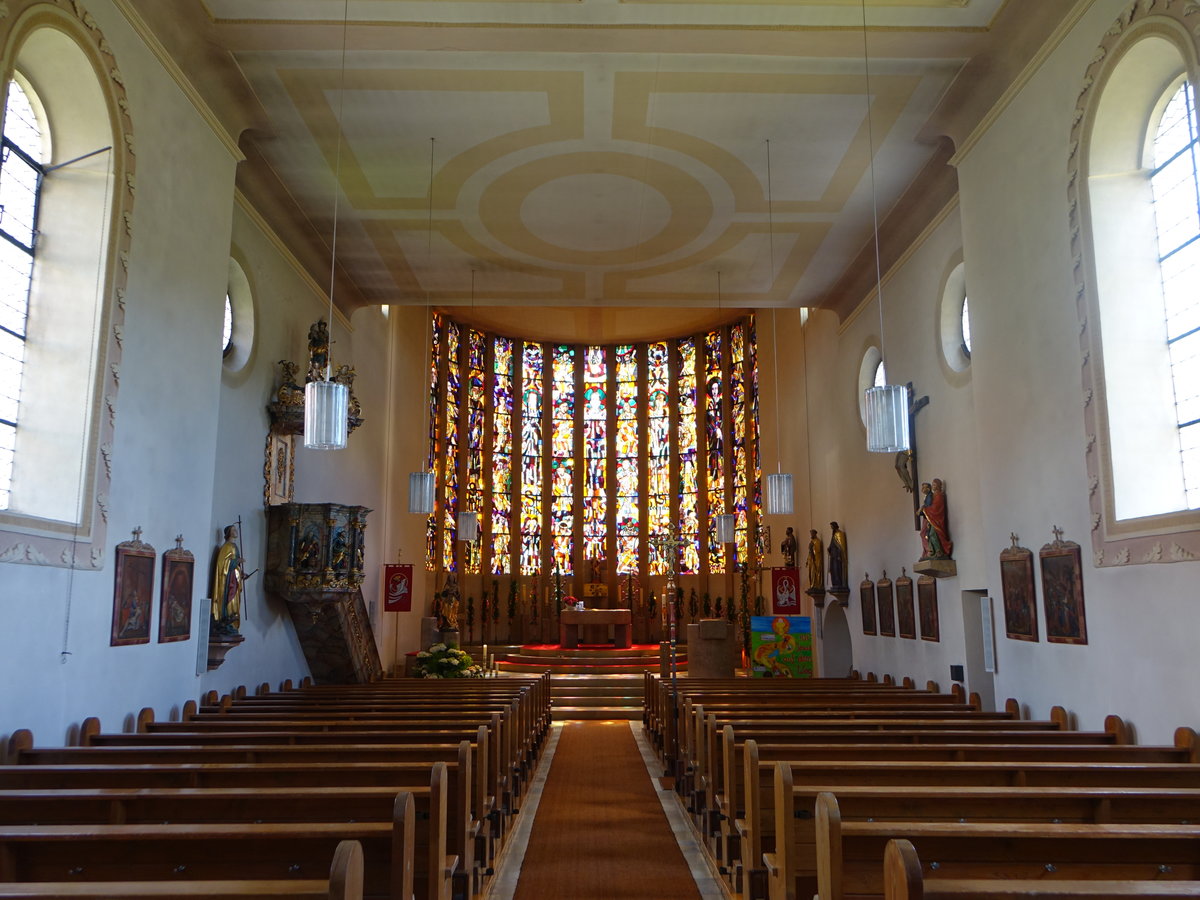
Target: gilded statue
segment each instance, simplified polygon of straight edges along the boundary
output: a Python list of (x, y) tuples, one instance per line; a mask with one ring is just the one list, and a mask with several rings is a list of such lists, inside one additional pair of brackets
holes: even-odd
[(242, 557), (236, 542), (238, 535), (237, 525), (228, 525), (224, 530), (224, 541), (217, 550), (212, 595), (212, 633), (217, 634), (239, 634), (241, 608), (244, 591), (244, 573)]
[(816, 529), (810, 529), (810, 538), (807, 551), (806, 566), (808, 578), (808, 591), (824, 592), (825, 586), (824, 553), (823, 543)]
[(847, 539), (845, 533), (836, 521), (831, 521), (831, 538), (828, 549), (831, 592), (848, 592), (848, 562)]

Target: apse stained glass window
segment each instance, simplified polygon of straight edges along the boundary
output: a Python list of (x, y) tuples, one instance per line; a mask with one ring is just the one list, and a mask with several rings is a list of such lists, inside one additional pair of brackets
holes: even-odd
[[(438, 505), (431, 520), (429, 560), (450, 570), (457, 552), (463, 575), (571, 575), (588, 559), (614, 560), (614, 575), (666, 574), (669, 562), (654, 548), (654, 538), (675, 531), (684, 539), (677, 557), (680, 575), (723, 574), (733, 559), (751, 560), (760, 481), (755, 434), (757, 405), (752, 320), (707, 334), (639, 345), (599, 346), (546, 345), (481, 334), (436, 317), (430, 363), (430, 464), (439, 475)], [(478, 549), (456, 547), (456, 513), (469, 508), (483, 512), (483, 539)], [(732, 511), (736, 519), (736, 557), (715, 543), (714, 517)]]
[(446, 354), (447, 358), (444, 400), (446, 413), (445, 420), (445, 455), (442, 460), (444, 492), (442, 540), (443, 567), (447, 571), (455, 571), (454, 544), (457, 531), (456, 515), (458, 511), (459, 483), (458, 465), (460, 397), (460, 329), (456, 323), (449, 322), (446, 329)]
[(587, 348), (584, 370), (584, 408), (583, 412), (584, 440), (583, 533), (585, 560), (602, 560), (606, 557), (607, 515), (608, 409), (607, 395), (608, 383), (608, 350), (603, 347), (593, 346)]
[(730, 328), (730, 372), (729, 387), (731, 423), (728, 432), (731, 440), (733, 479), (733, 513), (735, 517), (735, 564), (749, 560), (749, 487), (750, 469), (747, 448), (748, 423), (745, 332), (743, 326), (739, 324)]
[[(749, 333), (749, 341), (746, 351), (749, 358), (750, 384), (750, 400), (749, 421), (753, 458), (753, 495), (749, 505), (756, 511), (762, 509), (762, 484), (761, 447), (758, 439), (760, 423), (759, 414), (759, 377), (755, 323), (752, 318), (746, 327)], [(770, 550), (759, 542), (758, 554), (764, 555)]]
[[(672, 528), (671, 503), (670, 456), (671, 452), (669, 348), (665, 341), (649, 344), (647, 352), (648, 383), (647, 442), (646, 462), (647, 470), (647, 531), (652, 537), (667, 535)], [(652, 540), (649, 545), (650, 574), (666, 574), (667, 564)]]
[[(445, 323), (441, 316), (434, 316), (431, 328), (431, 343), (429, 357), (430, 363), (428, 377), (427, 413), (429, 454), (426, 460), (426, 472), (437, 472), (440, 459), (444, 458), (440, 448), (438, 422), (440, 390), (439, 392), (439, 375)], [(435, 504), (434, 511), (427, 517), (426, 534), (426, 568), (433, 571), (438, 552), (438, 509)]]
[(716, 538), (716, 517), (726, 513), (725, 465), (724, 450), (725, 426), (723, 410), (724, 381), (722, 367), (722, 336), (720, 332), (712, 332), (705, 336), (705, 380), (704, 413), (706, 456), (706, 475), (708, 520), (706, 529), (710, 571), (717, 574), (725, 572), (724, 546)]
[(615, 348), (616, 374), (616, 455), (617, 501), (616, 522), (617, 574), (639, 573), (639, 527), (640, 523), (639, 484), (639, 466), (641, 455), (639, 444), (638, 364), (636, 347), (628, 345)]
[(521, 462), (520, 531), (521, 548), (520, 569), (522, 575), (535, 575), (541, 572), (541, 544), (543, 521), (543, 446), (542, 436), (543, 416), (543, 351), (540, 344), (526, 342), (523, 346), (522, 367)]
[(678, 397), (679, 509), (678, 535), (685, 542), (680, 549), (679, 574), (693, 574), (700, 570), (699, 552), (698, 463), (696, 344), (694, 339), (688, 338), (679, 341), (677, 345), (679, 372), (676, 383)]
[(513, 340), (506, 338), (496, 338), (493, 347), (493, 394), (491, 513), (491, 570), (493, 574), (509, 574), (511, 570), (512, 502), (512, 491)]
[(573, 570), (574, 528), (574, 486), (575, 352), (573, 347), (559, 346), (554, 349), (553, 362), (551, 516), (552, 568), (562, 574), (571, 574)]
[[(464, 509), (478, 512), (484, 510), (484, 474), (483, 470), (485, 407), (484, 375), (486, 338), (482, 333), (470, 329), (467, 344), (468, 363), (466, 440), (467, 482), (464, 497)], [(463, 545), (463, 569), (465, 573), (478, 574), (481, 570), (482, 541), (477, 539)]]

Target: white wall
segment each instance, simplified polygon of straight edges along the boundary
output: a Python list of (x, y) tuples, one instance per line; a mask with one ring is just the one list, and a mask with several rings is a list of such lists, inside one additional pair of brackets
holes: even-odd
[[(208, 690), (301, 678), (309, 673), (283, 603), (263, 596), (261, 572), (247, 584), (242, 630), (246, 640), (217, 671), (196, 676), (198, 623), (208, 612), (212, 559), (223, 526), (242, 516), (247, 572), (264, 563), (263, 461), (268, 422), (265, 408), (276, 386), (278, 359), (307, 360), (307, 327), (328, 312), (323, 290), (306, 279), (235, 200), (236, 161), (108, 0), (90, 0), (88, 7), (114, 52), (127, 87), (136, 142), (137, 182), (127, 296), (105, 568), (95, 573), (29, 565), (0, 565), (0, 743), (17, 728), (30, 728), (39, 744), (67, 743), (83, 717), (98, 715), (105, 730), (127, 729), (139, 708), (151, 706), (160, 720), (176, 714), (181, 703)], [(367, 602), (378, 596), (378, 562), (383, 560), (385, 531), (375, 525), (384, 501), (385, 437), (389, 420), (387, 332), (380, 309), (370, 308), (332, 325), (334, 359), (355, 365), (366, 422), (340, 453), (299, 452), (295, 499), (360, 504), (377, 509), (367, 521)], [(197, 558), (190, 641), (159, 645), (156, 587), (150, 644), (109, 647), (114, 579), (112, 549), (138, 526), (161, 556), (179, 533)], [(224, 375), (219, 347), (230, 250), (234, 247), (254, 290), (257, 322), (254, 354), (240, 374)]]
[[(962, 592), (980, 589), (995, 597), (996, 701), (1015, 696), (1037, 718), (1059, 703), (1075, 714), (1080, 728), (1099, 729), (1110, 712), (1131, 721), (1141, 743), (1169, 743), (1177, 725), (1200, 726), (1200, 694), (1185, 687), (1200, 681), (1200, 660), (1191, 637), (1200, 621), (1200, 562), (1097, 568), (1091, 562), (1079, 328), (1075, 309), (1067, 204), (1067, 158), (1072, 118), (1085, 69), (1105, 31), (1127, 4), (1122, 0), (1098, 1), (959, 163), (960, 203), (914, 247), (884, 285), (887, 368), (890, 383), (913, 381), (918, 396), (929, 395), (930, 405), (916, 418), (920, 477), (945, 479), (959, 576), (939, 581), (941, 644), (862, 635), (857, 592), (851, 593), (849, 616), (857, 669), (949, 684), (948, 665), (965, 662)], [(813, 523), (827, 536), (829, 519), (837, 519), (848, 531), (852, 587), (868, 572), (876, 580), (884, 568), (893, 579), (921, 553), (911, 522), (911, 502), (893, 472), (891, 455), (867, 455), (855, 397), (857, 369), (864, 350), (879, 334), (879, 310), (872, 299), (840, 326), (829, 313), (816, 313), (807, 325), (811, 408)], [(1083, 547), (1087, 646), (1046, 643), (1044, 612), (1038, 609), (1041, 640), (1035, 644), (1005, 638), (998, 557), (1014, 531), (1033, 552), (1052, 540), (1055, 524)], [(965, 261), (973, 343), (972, 363), (965, 378), (939, 363), (937, 307), (944, 273), (959, 249)]]

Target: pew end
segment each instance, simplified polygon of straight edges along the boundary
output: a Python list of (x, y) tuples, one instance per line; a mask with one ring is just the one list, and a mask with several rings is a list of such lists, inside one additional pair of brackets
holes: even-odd
[(99, 717), (91, 716), (84, 719), (80, 727), (78, 738), (78, 746), (85, 747), (91, 746), (92, 738), (101, 733), (101, 725)]
[[(338, 843), (331, 866), (329, 890), (330, 900), (354, 900), (363, 896), (364, 868), (363, 852), (360, 842), (353, 840), (346, 840)], [(408, 797), (411, 805), (411, 796)]]
[(1200, 763), (1200, 744), (1196, 731), (1189, 727), (1183, 726), (1176, 729), (1174, 736), (1174, 746), (1187, 751), (1189, 756), (1189, 762)]
[(155, 721), (155, 716), (153, 708), (149, 707), (144, 707), (138, 712), (135, 723), (135, 732), (140, 734), (147, 733), (149, 729), (147, 726)]
[(886, 845), (884, 859), (884, 877), (885, 897), (889, 900), (923, 900), (924, 894), (923, 874), (920, 861), (914, 848), (910, 841), (903, 839), (893, 839)]
[[(415, 857), (414, 859), (416, 810), (412, 793), (407, 791), (401, 791), (397, 794), (394, 806), (392, 849), (392, 896), (404, 898), (413, 896)], [(360, 846), (358, 866), (360, 883), (362, 876), (362, 863)], [(338, 857), (334, 857), (336, 866)]]

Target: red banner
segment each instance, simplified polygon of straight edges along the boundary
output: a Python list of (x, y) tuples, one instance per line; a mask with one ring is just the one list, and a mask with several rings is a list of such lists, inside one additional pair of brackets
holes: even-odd
[(800, 578), (799, 569), (794, 567), (772, 568), (771, 588), (772, 608), (772, 615), (797, 615), (800, 611)]
[(384, 610), (390, 612), (406, 612), (411, 611), (413, 578), (413, 564), (385, 564), (383, 568), (383, 576)]

